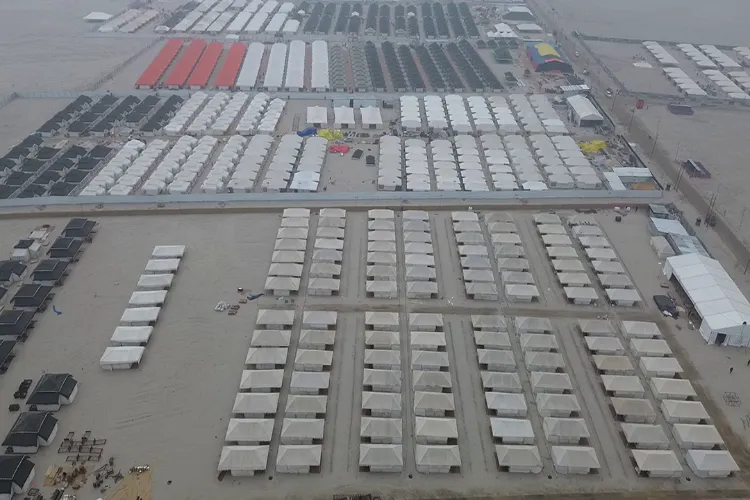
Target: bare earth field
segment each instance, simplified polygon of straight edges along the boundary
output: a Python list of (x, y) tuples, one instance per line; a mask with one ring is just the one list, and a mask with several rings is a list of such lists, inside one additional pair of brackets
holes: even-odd
[[(93, 437), (107, 438), (104, 456), (114, 455), (122, 468), (147, 462), (153, 469), (155, 498), (231, 499), (252, 488), (254, 498), (316, 498), (344, 492), (376, 492), (391, 497), (435, 496), (435, 492), (465, 496), (629, 490), (730, 489), (742, 487), (738, 479), (700, 480), (689, 471), (680, 452), (676, 451), (691, 482), (637, 478), (580, 334), (576, 331), (575, 318), (609, 317), (615, 324), (620, 317), (658, 321), (674, 350), (692, 348), (681, 363), (709, 367), (718, 362), (714, 351), (689, 329), (673, 330), (651, 306), (650, 295), (659, 290), (658, 263), (649, 246), (643, 212), (629, 214), (622, 223), (616, 223), (612, 212), (601, 212), (597, 218), (647, 303), (636, 309), (567, 305), (548, 263), (530, 212), (513, 214), (542, 297), (539, 304), (496, 303), (465, 298), (453, 232), (447, 211), (430, 214), (441, 298), (430, 300), (407, 300), (401, 284), (399, 300), (364, 299), (365, 254), (367, 213), (350, 211), (347, 216), (341, 297), (315, 297), (305, 294), (310, 259), (308, 251), (301, 296), (288, 304), (267, 296), (242, 306), (237, 317), (212, 311), (218, 300), (236, 301), (238, 285), (254, 293), (262, 290), (280, 214), (101, 217), (99, 232), (56, 295), (53, 305), (64, 314), (44, 313), (7, 374), (0, 378), (0, 399), (8, 401), (21, 378), (38, 379), (43, 370), (71, 372), (82, 385), (77, 400), (57, 413), (62, 432), (91, 430)], [(301, 476), (274, 474), (272, 462), (266, 474), (253, 478), (216, 480), (216, 465), (258, 307), (295, 308), (292, 349), (299, 334), (301, 313), (305, 310), (337, 310), (339, 314), (320, 475)], [(402, 475), (358, 473), (359, 407), (363, 361), (364, 312), (375, 309), (402, 312), (401, 338), (407, 338), (406, 312), (415, 311), (443, 312), (456, 401), (462, 469), (459, 475), (421, 475), (415, 471), (412, 439), (405, 433), (405, 466)], [(545, 466), (538, 478), (497, 472), (471, 332), (471, 313), (551, 317), (592, 438), (588, 442), (596, 449), (602, 468), (595, 476), (569, 477), (555, 473), (535, 408), (529, 408)], [(154, 244), (187, 244), (188, 251), (139, 370), (104, 373), (97, 365)], [(66, 219), (1, 220), (0, 252), (8, 254), (14, 242), (42, 222), (62, 227)], [(54, 445), (34, 456), (39, 472), (62, 460)], [(728, 383), (704, 379), (697, 374), (695, 380), (715, 398)], [(400, 216), (396, 218), (399, 276), (404, 277), (404, 258)], [(403, 380), (404, 425), (414, 418), (410, 409), (410, 384)], [(0, 434), (8, 431), (14, 417), (2, 408)], [(741, 407), (729, 415), (733, 428), (742, 430)], [(750, 402), (750, 391), (739, 383), (731, 385), (744, 401)], [(519, 342), (512, 334), (520, 371), (524, 371)], [(88, 487), (77, 493), (81, 500), (97, 498)], [(407, 343), (402, 344), (402, 366), (409, 367)], [(312, 215), (310, 231), (314, 235), (318, 216)], [(533, 393), (526, 387), (529, 403)]]

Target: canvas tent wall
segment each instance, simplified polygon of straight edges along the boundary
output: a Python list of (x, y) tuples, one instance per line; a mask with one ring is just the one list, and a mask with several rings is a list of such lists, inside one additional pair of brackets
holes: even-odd
[(676, 280), (686, 294), (701, 319), (699, 331), (706, 342), (712, 344), (734, 346), (750, 346), (750, 303), (723, 267), (718, 261), (699, 254), (687, 254), (667, 258), (664, 268), (664, 273), (667, 278)]

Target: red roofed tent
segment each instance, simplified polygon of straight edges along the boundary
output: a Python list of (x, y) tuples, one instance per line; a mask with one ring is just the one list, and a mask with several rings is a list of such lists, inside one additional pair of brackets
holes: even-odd
[(235, 86), (236, 80), (242, 65), (247, 49), (246, 45), (242, 43), (234, 43), (230, 48), (226, 59), (219, 73), (214, 85), (220, 89), (229, 89)]
[(192, 89), (199, 89), (206, 86), (211, 75), (220, 57), (223, 50), (223, 44), (219, 42), (212, 42), (206, 49), (188, 80), (187, 85)]
[(136, 88), (154, 88), (168, 67), (173, 61), (183, 46), (183, 41), (179, 39), (170, 39), (135, 83)]
[(169, 88), (180, 88), (184, 86), (188, 78), (193, 71), (200, 57), (207, 45), (206, 41), (202, 40), (192, 40), (172, 71), (163, 84)]

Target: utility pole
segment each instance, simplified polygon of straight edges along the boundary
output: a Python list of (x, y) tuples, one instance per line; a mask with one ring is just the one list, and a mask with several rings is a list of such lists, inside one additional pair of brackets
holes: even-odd
[(747, 208), (745, 207), (744, 206), (741, 213), (741, 217), (738, 229), (738, 232), (741, 231), (744, 220), (744, 218), (746, 211)]

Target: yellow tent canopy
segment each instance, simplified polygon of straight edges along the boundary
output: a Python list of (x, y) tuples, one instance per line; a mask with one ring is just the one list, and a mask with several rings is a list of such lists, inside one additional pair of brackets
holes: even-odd
[(606, 148), (607, 146), (606, 142), (601, 140), (594, 140), (596, 141), (584, 142), (580, 142), (579, 146), (585, 154), (591, 154), (599, 152), (601, 150)]

